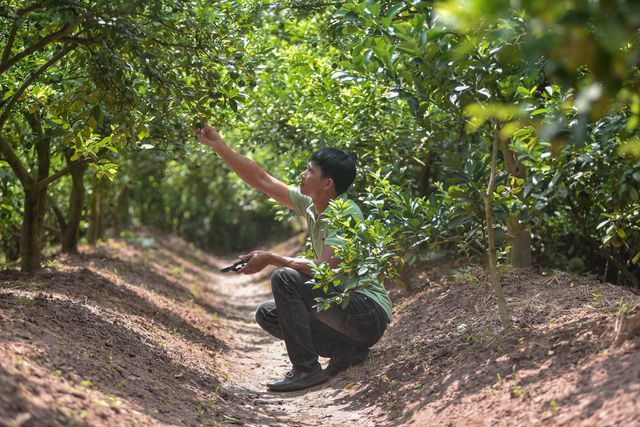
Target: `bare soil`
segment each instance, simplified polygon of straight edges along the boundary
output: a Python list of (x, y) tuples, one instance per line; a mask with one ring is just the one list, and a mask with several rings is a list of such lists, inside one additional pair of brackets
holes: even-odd
[[(283, 344), (262, 331), (254, 321), (255, 306), (270, 298), (269, 271), (253, 276), (217, 273), (228, 261), (201, 252), (178, 238), (142, 229), (133, 240), (111, 240), (95, 248), (82, 248), (82, 254), (61, 256), (48, 262), (45, 270), (31, 275), (12, 271), (0, 272), (0, 426), (93, 425), (97, 426), (160, 425), (389, 425), (445, 426), (506, 425), (640, 425), (640, 298), (631, 291), (590, 278), (555, 272), (544, 274), (528, 270), (504, 270), (501, 275), (514, 325), (512, 333), (502, 333), (493, 294), (482, 269), (458, 260), (416, 268), (411, 280), (418, 291), (393, 290), (394, 320), (366, 363), (348, 370), (323, 385), (295, 393), (268, 393), (264, 384), (283, 375), (290, 368)], [(301, 247), (299, 235), (271, 249), (291, 255)]]

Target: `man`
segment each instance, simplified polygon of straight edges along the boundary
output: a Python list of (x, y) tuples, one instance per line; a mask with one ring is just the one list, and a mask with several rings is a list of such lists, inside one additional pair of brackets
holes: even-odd
[[(301, 175), (300, 188), (290, 187), (268, 174), (256, 164), (227, 146), (218, 133), (210, 125), (196, 131), (197, 138), (204, 144), (212, 148), (242, 180), (307, 219), (315, 259), (292, 258), (265, 251), (255, 251), (239, 258), (248, 262), (239, 272), (246, 274), (257, 273), (270, 264), (278, 267), (272, 274), (271, 282), (274, 300), (260, 305), (256, 313), (256, 319), (260, 326), (275, 337), (284, 340), (289, 358), (294, 368), (281, 380), (269, 383), (267, 387), (274, 391), (290, 391), (304, 389), (327, 381), (329, 377), (366, 359), (370, 347), (379, 340), (391, 318), (391, 302), (383, 285), (379, 283), (354, 291), (346, 308), (336, 307), (320, 312), (313, 308), (316, 297), (328, 297), (322, 289), (315, 289), (308, 283), (312, 278), (312, 264), (328, 263), (333, 269), (340, 264), (333, 249), (342, 243), (336, 234), (330, 235), (322, 215), (332, 199), (344, 198), (349, 204), (348, 214), (362, 219), (362, 213), (356, 204), (346, 198), (345, 192), (355, 179), (356, 171), (355, 162), (349, 154), (337, 149), (323, 148), (312, 154), (307, 168)], [(328, 367), (323, 371), (317, 356), (331, 357)], [(349, 278), (342, 286), (355, 284), (356, 278)], [(338, 290), (330, 286), (329, 294)]]

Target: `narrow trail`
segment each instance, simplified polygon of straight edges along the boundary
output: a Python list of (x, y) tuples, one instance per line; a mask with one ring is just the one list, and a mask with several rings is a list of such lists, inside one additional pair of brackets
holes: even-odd
[[(365, 420), (369, 416), (363, 408), (350, 400), (346, 389), (348, 382), (348, 373), (333, 378), (327, 383), (302, 391), (286, 393), (268, 392), (265, 382), (282, 377), (290, 368), (284, 342), (272, 337), (262, 330), (254, 320), (255, 309), (260, 303), (271, 299), (271, 293), (268, 273), (254, 276), (247, 276), (231, 274), (216, 278), (216, 291), (225, 302), (225, 324), (229, 338), (227, 358), (228, 378), (223, 384), (226, 390), (242, 400), (247, 411), (254, 412), (255, 425), (298, 425), (302, 426), (333, 425), (349, 425), (357, 422), (361, 426), (373, 426), (375, 423)], [(320, 358), (323, 367), (329, 359)]]
[[(640, 297), (629, 290), (590, 278), (559, 273), (544, 275), (530, 270), (512, 269), (503, 272), (502, 279), (518, 333), (503, 337), (493, 301), (493, 291), (482, 268), (452, 264), (415, 270), (413, 280), (432, 283), (411, 294), (394, 289), (394, 321), (372, 350), (370, 361), (339, 374), (323, 385), (292, 393), (269, 393), (265, 382), (283, 377), (290, 367), (283, 342), (271, 337), (254, 322), (255, 308), (271, 298), (270, 271), (251, 276), (217, 273), (229, 261), (198, 251), (178, 238), (142, 229), (136, 239), (111, 241), (73, 256), (61, 256), (40, 273), (26, 274), (15, 271), (0, 271), (0, 425), (45, 426), (211, 426), (234, 425), (267, 426), (457, 426), (640, 425)], [(300, 238), (294, 237), (268, 249), (288, 256), (300, 249)]]
[[(182, 240), (150, 230), (141, 230), (136, 239), (112, 241), (95, 248), (86, 248), (81, 254), (59, 257), (53, 266), (34, 274), (25, 274), (15, 271), (0, 271), (0, 425), (45, 426), (90, 425), (99, 427), (176, 425), (201, 426), (243, 425), (270, 426), (350, 425), (374, 417), (366, 412), (369, 408), (352, 395), (357, 379), (366, 367), (360, 366), (342, 373), (324, 385), (294, 393), (272, 393), (267, 390), (265, 383), (283, 376), (290, 368), (284, 345), (260, 329), (254, 318), (256, 306), (271, 297), (269, 271), (250, 276), (218, 273), (219, 267), (230, 261), (196, 251)], [(287, 254), (299, 249), (299, 238), (292, 238), (270, 249)]]

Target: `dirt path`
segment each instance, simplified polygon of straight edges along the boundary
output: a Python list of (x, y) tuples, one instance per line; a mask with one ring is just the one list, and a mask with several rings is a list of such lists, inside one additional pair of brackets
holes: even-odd
[[(349, 425), (356, 421), (365, 426), (375, 424), (367, 421), (362, 405), (348, 399), (358, 367), (321, 386), (296, 393), (271, 393), (264, 383), (281, 377), (290, 367), (283, 343), (278, 342), (260, 329), (253, 317), (258, 304), (270, 298), (269, 272), (252, 276), (218, 273), (218, 269), (230, 261), (204, 254), (177, 238), (147, 230), (139, 232), (135, 239), (111, 241), (95, 249), (85, 248), (82, 254), (53, 259), (44, 270), (35, 274), (24, 274), (14, 271), (0, 272), (0, 426), (56, 426), (79, 425), (101, 426), (212, 425)], [(299, 240), (294, 238), (273, 249), (286, 254), (299, 250)]]
[[(306, 390), (292, 393), (279, 393), (269, 392), (264, 384), (268, 381), (279, 378), (291, 368), (283, 342), (272, 338), (258, 326), (254, 319), (255, 309), (260, 303), (272, 298), (267, 274), (254, 277), (230, 275), (219, 281), (217, 291), (223, 295), (230, 315), (225, 325), (231, 333), (228, 355), (229, 379), (223, 383), (224, 387), (247, 400), (246, 407), (248, 411), (256, 409), (255, 425), (295, 425), (306, 426), (331, 425), (342, 426), (352, 424), (358, 421), (360, 425), (366, 426), (375, 424), (367, 421), (363, 410), (345, 398), (344, 388), (346, 384), (344, 378), (334, 378), (329, 383)], [(326, 363), (328, 359), (321, 359), (322, 364)]]
[[(501, 275), (515, 330), (508, 336), (501, 330), (493, 295), (483, 270), (456, 259), (448, 264), (418, 267), (412, 276), (416, 293), (393, 288), (394, 320), (379, 343), (372, 348), (370, 360), (337, 376), (324, 385), (293, 393), (269, 393), (264, 383), (281, 377), (290, 367), (283, 343), (263, 332), (253, 319), (256, 306), (270, 298), (269, 273), (251, 276), (217, 273), (229, 261), (203, 253), (175, 237), (143, 229), (130, 239), (109, 241), (97, 248), (83, 248), (82, 254), (51, 259), (44, 270), (32, 275), (0, 270), (0, 426), (220, 426), (225, 425), (374, 426), (593, 426), (640, 425), (640, 296), (629, 290), (590, 278), (565, 274), (505, 269)], [(294, 254), (301, 244), (294, 238), (271, 249), (281, 254)]]

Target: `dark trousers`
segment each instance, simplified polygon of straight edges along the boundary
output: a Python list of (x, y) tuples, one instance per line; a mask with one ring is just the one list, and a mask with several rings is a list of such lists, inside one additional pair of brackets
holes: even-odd
[(284, 340), (291, 363), (295, 366), (307, 370), (314, 369), (318, 364), (318, 356), (331, 357), (354, 347), (367, 348), (376, 343), (384, 332), (388, 323), (388, 319), (384, 309), (365, 295), (355, 292), (351, 293), (349, 304), (344, 310), (339, 305), (318, 313), (314, 307), (316, 297), (326, 298), (337, 291), (332, 286), (326, 294), (322, 288), (314, 289), (312, 284), (306, 284), (312, 278), (292, 268), (284, 267), (275, 270), (272, 275), (271, 282), (274, 301), (264, 303), (259, 306), (256, 313), (256, 320), (263, 329), (275, 337)]

